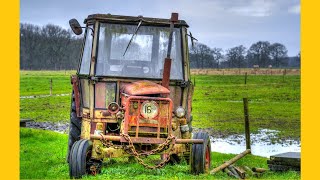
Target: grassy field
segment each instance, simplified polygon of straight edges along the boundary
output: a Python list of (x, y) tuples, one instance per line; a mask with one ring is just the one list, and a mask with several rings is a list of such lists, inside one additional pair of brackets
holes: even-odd
[(50, 80), (52, 79), (53, 84), (52, 89), (52, 93), (54, 94), (58, 94), (71, 93), (70, 79), (70, 75), (75, 74), (75, 71), (20, 71), (20, 96), (42, 95), (50, 94)]
[(299, 139), (300, 135), (300, 76), (285, 76), (285, 79), (281, 76), (248, 76), (246, 86), (244, 83), (244, 76), (213, 76), (200, 75), (194, 76), (196, 80), (195, 92), (193, 98), (193, 106), (194, 126), (203, 128), (212, 127), (216, 132), (224, 134), (244, 133), (243, 97), (248, 97), (249, 101), (250, 127), (252, 132), (257, 132), (258, 128), (265, 128), (279, 130), (279, 134), (280, 138), (290, 138)]
[[(266, 76), (262, 75), (256, 76), (248, 76), (246, 85), (244, 85), (244, 76), (220, 75), (195, 75), (191, 78), (196, 80), (195, 92), (193, 98), (193, 126), (201, 128), (213, 128), (215, 133), (227, 135), (230, 134), (242, 134), (244, 130), (243, 106), (242, 97), (249, 97), (250, 126), (252, 133), (256, 132), (260, 128), (266, 128), (280, 131), (279, 138), (287, 138), (300, 139), (300, 76), (284, 76)], [(21, 71), (20, 76), (20, 95), (24, 96), (49, 94), (50, 85), (49, 84), (51, 78), (53, 81), (53, 94), (70, 94), (71, 90), (70, 79), (70, 75), (76, 73), (73, 71)], [(70, 102), (70, 95), (66, 96), (57, 96), (20, 99), (20, 114), (21, 118), (31, 118), (37, 121), (57, 121), (68, 122)]]
[[(25, 128), (21, 128), (20, 133), (20, 179), (68, 179), (69, 177), (68, 166), (65, 160), (65, 156), (67, 149), (67, 135), (44, 130), (38, 130)], [(227, 175), (221, 172), (214, 175), (202, 175), (196, 176), (189, 174), (189, 166), (184, 162), (178, 165), (168, 165), (162, 169), (156, 170), (149, 170), (134, 162), (129, 162), (124, 158), (114, 159), (116, 160), (105, 159), (103, 166), (102, 173), (95, 177), (91, 176), (84, 177), (84, 179), (166, 179), (231, 179)], [(245, 165), (251, 167), (258, 167), (267, 168), (266, 158), (249, 155), (235, 163), (239, 166)], [(300, 175), (298, 173), (290, 171), (291, 172), (282, 173), (266, 172), (260, 179), (300, 179)], [(216, 167), (235, 155), (228, 154), (212, 153), (212, 167)]]

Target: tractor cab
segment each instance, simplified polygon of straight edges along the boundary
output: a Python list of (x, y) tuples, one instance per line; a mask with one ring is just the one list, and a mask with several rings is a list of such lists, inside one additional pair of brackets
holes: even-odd
[[(210, 160), (210, 144), (206, 133), (192, 137), (191, 112), (193, 85), (190, 79), (187, 24), (184, 20), (178, 20), (178, 14), (173, 12), (170, 19), (111, 15), (107, 14), (97, 14), (89, 15), (84, 21), (85, 26), (80, 26), (77, 20), (71, 19), (69, 23), (74, 33), (78, 35), (82, 34), (84, 28), (84, 41), (77, 74), (71, 77), (73, 89), (71, 107), (68, 158), (71, 177), (80, 177), (87, 173), (96, 173), (101, 167), (101, 163), (104, 158), (132, 156), (141, 162), (140, 156), (146, 156), (154, 154), (160, 154), (163, 160), (162, 165), (152, 167), (161, 167), (174, 158), (179, 162), (182, 157), (188, 161), (192, 159), (192, 146), (203, 146), (204, 159), (200, 160), (202, 169), (193, 163), (191, 169), (192, 173), (202, 173), (211, 164), (206, 161)], [(83, 152), (86, 157), (84, 162), (77, 161)], [(199, 151), (194, 148), (194, 152)], [(90, 155), (86, 152), (90, 150)]]

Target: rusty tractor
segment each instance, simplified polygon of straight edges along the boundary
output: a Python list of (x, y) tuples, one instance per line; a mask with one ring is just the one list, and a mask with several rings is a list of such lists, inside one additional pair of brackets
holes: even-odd
[[(71, 76), (72, 94), (70, 116), (70, 125), (67, 160), (69, 164), (70, 178), (80, 178), (86, 174), (96, 174), (101, 172), (102, 163), (105, 158), (127, 157), (136, 159), (139, 164), (151, 169), (160, 168), (169, 163), (176, 163), (184, 159), (191, 167), (191, 173), (196, 174), (208, 172), (211, 163), (209, 135), (204, 132), (192, 133), (192, 98), (194, 87), (190, 77), (190, 71), (188, 49), (188, 36), (194, 39), (187, 30), (188, 26), (184, 20), (178, 20), (178, 13), (172, 13), (170, 19), (149, 18), (141, 16), (134, 17), (105, 14), (97, 14), (89, 15), (84, 21), (85, 27), (80, 26), (79, 22), (74, 18), (69, 21), (71, 28), (76, 35), (81, 35), (84, 29), (84, 38), (79, 66), (76, 75)], [(154, 165), (145, 162), (147, 156), (158, 154), (161, 162)]]

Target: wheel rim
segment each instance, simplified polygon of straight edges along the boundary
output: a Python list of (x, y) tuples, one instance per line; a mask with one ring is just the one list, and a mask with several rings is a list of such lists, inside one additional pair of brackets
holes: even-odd
[(205, 159), (205, 170), (208, 171), (209, 170), (211, 161), (210, 150), (208, 146), (206, 146)]

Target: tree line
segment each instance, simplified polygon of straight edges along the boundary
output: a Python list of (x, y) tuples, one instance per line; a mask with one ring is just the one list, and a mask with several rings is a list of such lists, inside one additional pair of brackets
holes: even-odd
[[(41, 27), (33, 24), (21, 23), (20, 26), (20, 70), (71, 70), (77, 68), (83, 39), (73, 35), (73, 32), (69, 29), (67, 30), (57, 25), (49, 24)], [(242, 45), (230, 48), (225, 51), (220, 48), (215, 47), (213, 48), (201, 43), (195, 43), (194, 47), (190, 47), (190, 68), (252, 68), (253, 66), (266, 67), (272, 66), (276, 68), (291, 67), (300, 67), (300, 53), (293, 57), (288, 57), (286, 47), (280, 43), (271, 43), (267, 41), (258, 41), (250, 46), (248, 49)]]
[(73, 32), (70, 30), (66, 30), (59, 26), (51, 24), (46, 25), (42, 27), (32, 24), (20, 23), (20, 69), (25, 70), (67, 70), (76, 69), (80, 55), (80, 51), (82, 43), (82, 38), (80, 38), (73, 36)]
[(277, 42), (272, 44), (267, 41), (259, 41), (252, 44), (249, 49), (242, 45), (241, 45), (227, 49), (224, 54), (222, 48), (211, 48), (204, 44), (200, 43), (195, 43), (194, 47), (190, 47), (190, 64), (191, 68), (245, 68), (260, 67), (265, 68), (269, 67), (280, 68), (294, 67), (299, 68), (300, 66), (300, 51), (296, 56), (292, 57), (288, 57), (286, 47), (282, 44)]

